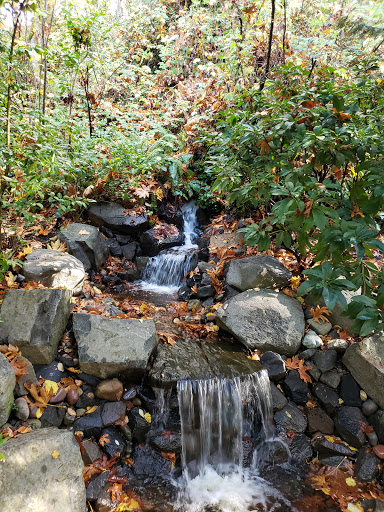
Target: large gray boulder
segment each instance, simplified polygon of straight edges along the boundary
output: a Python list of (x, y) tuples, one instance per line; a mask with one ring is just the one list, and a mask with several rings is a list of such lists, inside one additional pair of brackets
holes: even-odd
[(304, 334), (305, 322), (303, 311), (300, 303), (295, 299), (284, 294), (269, 290), (250, 290), (241, 293), (231, 299), (218, 310), (216, 316), (216, 321), (218, 325), (232, 334), (249, 349), (259, 349), (263, 351), (270, 350), (288, 356), (294, 355), (300, 346), (302, 338)]
[(11, 366), (7, 359), (4, 355), (0, 353), (0, 427), (4, 425), (7, 421), (10, 414), (14, 398), (13, 394), (15, 386), (16, 380), (14, 371)]
[(226, 233), (214, 235), (210, 237), (210, 246), (217, 248), (243, 248), (244, 244), (244, 234), (240, 232), (233, 233)]
[(0, 341), (18, 346), (26, 358), (33, 364), (48, 364), (52, 362), (56, 355), (58, 344), (64, 331), (71, 312), (71, 291), (62, 289), (35, 289), (29, 290), (13, 289), (6, 291), (1, 308), (1, 317), (3, 321), (0, 325)]
[(173, 346), (166, 344), (160, 344), (153, 364), (148, 376), (150, 385), (162, 388), (176, 387), (178, 381), (188, 379), (196, 380), (212, 378), (218, 376), (230, 378), (239, 377), (245, 377), (262, 369), (260, 362), (249, 359), (239, 346), (224, 341), (206, 344), (201, 344), (193, 341), (180, 339)]
[(82, 262), (86, 271), (92, 269), (96, 270), (105, 262), (109, 255), (109, 250), (106, 242), (102, 234), (93, 226), (84, 224), (74, 223), (68, 225), (66, 229), (62, 230), (58, 236), (61, 241), (67, 244), (68, 252)]
[(146, 215), (142, 215), (134, 216), (128, 215), (122, 206), (116, 203), (104, 202), (90, 204), (88, 211), (88, 217), (93, 224), (99, 227), (104, 226), (114, 231), (126, 234), (139, 234), (145, 231), (150, 227), (148, 219)]
[(254, 288), (282, 288), (289, 285), (292, 277), (291, 273), (279, 260), (268, 255), (256, 255), (238, 259), (234, 259), (230, 261), (226, 278), (227, 284), (238, 290), (243, 291)]
[(343, 360), (344, 365), (348, 368), (354, 378), (371, 399), (378, 404), (382, 408), (384, 408), (384, 333), (379, 333), (360, 342), (349, 346), (344, 355)]
[(84, 468), (79, 446), (71, 431), (48, 428), (34, 431), (9, 440), (0, 448), (5, 457), (5, 461), (0, 466), (0, 492), (1, 512), (29, 511), (34, 512), (86, 512), (86, 491), (82, 472)]
[(73, 328), (78, 347), (80, 368), (84, 372), (89, 373), (101, 378), (107, 378), (119, 374), (129, 378), (136, 379), (144, 375), (149, 359), (158, 342), (155, 324), (152, 320), (120, 319), (108, 318), (90, 314), (78, 313), (73, 316)]
[(85, 275), (84, 267), (81, 261), (69, 254), (58, 251), (46, 249), (38, 249), (27, 255), (26, 259), (23, 266), (22, 272), (25, 277), (26, 281), (40, 282), (44, 285), (51, 288), (65, 288), (72, 291), (75, 295), (81, 293)]

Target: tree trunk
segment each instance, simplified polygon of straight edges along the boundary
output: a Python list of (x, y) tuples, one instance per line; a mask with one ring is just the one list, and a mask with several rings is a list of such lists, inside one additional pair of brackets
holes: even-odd
[(275, 14), (275, 0), (271, 0), (271, 19), (269, 35), (268, 48), (266, 64), (266, 66), (264, 74), (261, 80), (260, 85), (259, 91), (261, 92), (263, 89), (265, 85), (265, 83), (269, 73), (270, 67), (271, 54), (273, 37), (274, 26)]

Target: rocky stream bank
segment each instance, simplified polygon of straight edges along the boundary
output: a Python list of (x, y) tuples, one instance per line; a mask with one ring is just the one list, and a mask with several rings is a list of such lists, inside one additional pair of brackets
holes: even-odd
[[(196, 443), (192, 429), (219, 437), (219, 446), (232, 446), (236, 436), (237, 468), (252, 468), (263, 487), (264, 501), (243, 510), (353, 510), (383, 510), (384, 408), (384, 337), (381, 333), (355, 343), (347, 330), (349, 320), (336, 310), (330, 315), (307, 297), (304, 305), (294, 297), (294, 274), (276, 256), (254, 253), (243, 246), (241, 234), (195, 230), (195, 239), (185, 227), (186, 214), (176, 210), (162, 211), (161, 222), (152, 228), (145, 215), (135, 215), (116, 204), (96, 203), (89, 208), (89, 224), (71, 224), (58, 235), (67, 252), (41, 248), (27, 255), (21, 274), (16, 276), (13, 288), (5, 290), (1, 308), (0, 341), (0, 432), (9, 439), (0, 448), (5, 460), (0, 465), (0, 499), (2, 512), (29, 510), (36, 512), (103, 512), (129, 510), (165, 512), (206, 510), (240, 512), (244, 508), (227, 508), (219, 501), (196, 505), (180, 501), (180, 482), (188, 471), (184, 452), (208, 453), (207, 465), (214, 468), (217, 449), (208, 451)], [(159, 283), (152, 283), (147, 270), (156, 266), (156, 257), (162, 257), (163, 273), (171, 275), (177, 262), (186, 278), (171, 290), (175, 297), (171, 302)], [(207, 431), (196, 411), (190, 425), (186, 425), (185, 406), (203, 399), (212, 407), (220, 420), (213, 418)], [(251, 414), (248, 427), (227, 426), (228, 418), (238, 414), (244, 421), (244, 401), (255, 411), (255, 396), (263, 406)], [(254, 374), (265, 376), (270, 386), (254, 380)], [(155, 301), (141, 301), (143, 291)]]

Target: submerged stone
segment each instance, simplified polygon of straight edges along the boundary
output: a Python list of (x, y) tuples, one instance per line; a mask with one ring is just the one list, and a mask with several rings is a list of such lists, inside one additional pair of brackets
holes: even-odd
[(258, 371), (263, 367), (260, 363), (252, 360), (236, 345), (226, 342), (202, 343), (184, 340), (178, 340), (175, 345), (159, 344), (154, 362), (148, 376), (149, 385), (166, 388), (175, 387), (179, 380), (189, 379), (198, 380), (221, 376), (229, 378), (246, 376)]

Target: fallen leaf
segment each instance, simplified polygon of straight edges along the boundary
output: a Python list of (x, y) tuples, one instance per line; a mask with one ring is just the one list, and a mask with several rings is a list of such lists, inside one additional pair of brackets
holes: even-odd
[(293, 369), (298, 371), (300, 377), (304, 382), (308, 383), (312, 383), (312, 381), (311, 377), (307, 374), (308, 370), (312, 369), (312, 367), (310, 366), (305, 366), (305, 361), (301, 359), (298, 358), (298, 356), (294, 356), (294, 357), (286, 360), (284, 365), (288, 368)]
[(57, 459), (59, 456), (59, 452), (56, 450), (54, 450), (51, 455), (52, 455), (52, 457), (53, 459)]
[(312, 317), (316, 323), (324, 323), (328, 321), (328, 320), (325, 315), (330, 315), (330, 312), (329, 312), (327, 307), (322, 307), (316, 306), (316, 310), (313, 309), (313, 306), (310, 310), (310, 315), (311, 313)]

